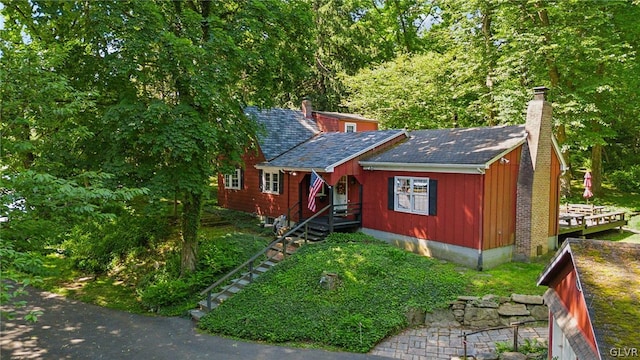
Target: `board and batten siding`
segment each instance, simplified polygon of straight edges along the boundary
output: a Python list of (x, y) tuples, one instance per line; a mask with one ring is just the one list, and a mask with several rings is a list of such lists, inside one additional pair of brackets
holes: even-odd
[(558, 271), (558, 275), (550, 282), (549, 287), (555, 291), (562, 304), (573, 319), (575, 325), (583, 335), (596, 354), (597, 352), (596, 342), (587, 307), (586, 301), (583, 295), (575, 268), (572, 262), (567, 262), (562, 269)]
[(491, 249), (515, 244), (516, 198), (518, 175), (522, 147), (521, 146), (502, 157), (506, 160), (495, 161), (486, 171), (484, 177), (484, 188), (482, 217), (483, 221), (483, 250)]
[[(480, 245), (481, 233), (481, 220), (483, 176), (479, 174), (454, 174), (419, 172), (375, 171), (366, 170), (362, 173), (364, 178), (363, 199), (363, 227), (371, 229), (471, 248), (479, 249)], [(436, 215), (413, 214), (389, 210), (388, 180), (396, 176), (421, 177), (437, 181), (437, 194)]]

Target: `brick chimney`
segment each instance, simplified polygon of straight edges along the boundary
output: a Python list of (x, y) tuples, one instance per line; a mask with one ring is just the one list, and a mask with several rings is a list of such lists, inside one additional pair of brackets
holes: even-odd
[(305, 98), (302, 102), (302, 104), (301, 109), (303, 114), (306, 119), (313, 119), (312, 110), (312, 104), (310, 100), (306, 99)]
[(528, 105), (525, 129), (527, 133), (527, 141), (523, 147), (518, 179), (516, 209), (516, 241), (514, 255), (514, 260), (525, 261), (533, 257), (547, 253), (552, 246), (556, 236), (549, 236), (550, 207), (557, 204), (550, 204), (551, 178), (551, 160), (553, 148), (552, 139), (552, 108), (550, 103), (545, 100), (546, 87), (535, 87), (534, 92), (534, 99), (530, 101)]

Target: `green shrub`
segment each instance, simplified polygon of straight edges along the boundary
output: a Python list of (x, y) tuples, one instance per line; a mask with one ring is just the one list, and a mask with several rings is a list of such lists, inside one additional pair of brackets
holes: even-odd
[(141, 301), (144, 306), (152, 310), (157, 311), (162, 307), (175, 305), (184, 301), (192, 295), (192, 286), (183, 280), (179, 279), (174, 279), (150, 285), (143, 290), (140, 294)]
[(617, 170), (612, 173), (608, 176), (610, 180), (617, 189), (623, 192), (636, 193), (640, 192), (640, 165), (635, 165), (623, 170)]
[(196, 271), (184, 277), (180, 278), (180, 252), (176, 250), (167, 257), (165, 264), (156, 271), (147, 274), (137, 285), (139, 295), (143, 304), (148, 309), (166, 315), (181, 315), (185, 310), (193, 308), (199, 296), (200, 291), (213, 283), (228, 272), (248, 259), (268, 244), (269, 239), (258, 237), (253, 235), (234, 232), (220, 233), (210, 229), (203, 229), (199, 239), (198, 262)]
[(226, 273), (247, 260), (262, 249), (270, 242), (270, 239), (249, 234), (234, 232), (228, 232), (224, 234), (215, 235), (204, 233), (200, 237), (198, 255), (198, 269), (215, 275)]
[[(546, 342), (535, 339), (528, 339), (524, 339), (524, 344), (519, 344), (518, 348), (518, 352), (527, 355), (527, 359), (538, 360), (548, 359), (548, 347)], [(496, 350), (499, 355), (505, 352), (513, 352), (513, 341), (509, 341), (507, 342), (495, 342)]]
[(78, 269), (89, 272), (100, 273), (110, 269), (115, 260), (122, 258), (129, 252), (137, 248), (146, 246), (155, 241), (168, 236), (168, 228), (166, 222), (161, 219), (142, 216), (135, 216), (126, 214), (109, 221), (91, 221), (74, 227), (62, 247)]

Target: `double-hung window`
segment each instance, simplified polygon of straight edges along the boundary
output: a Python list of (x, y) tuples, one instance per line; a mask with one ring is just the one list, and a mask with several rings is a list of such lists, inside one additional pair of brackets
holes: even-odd
[(276, 171), (277, 172), (271, 172), (264, 171), (262, 174), (262, 192), (266, 193), (270, 193), (277, 194), (281, 192), (280, 186), (281, 182), (280, 173)]
[(356, 132), (357, 125), (356, 123), (352, 123), (348, 122), (346, 123), (345, 124), (345, 132)]
[(224, 175), (224, 181), (225, 189), (240, 190), (241, 188), (241, 180), (242, 172), (240, 168), (237, 168), (233, 173)]
[(395, 177), (394, 198), (394, 210), (396, 211), (420, 214), (429, 214), (429, 178), (409, 177)]

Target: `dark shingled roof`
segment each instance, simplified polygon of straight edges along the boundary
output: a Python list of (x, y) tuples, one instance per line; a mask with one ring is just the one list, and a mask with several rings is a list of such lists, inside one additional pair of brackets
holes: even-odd
[(270, 166), (283, 168), (314, 169), (318, 170), (325, 169), (332, 171), (328, 167), (338, 165), (375, 147), (383, 144), (391, 139), (405, 134), (405, 130), (386, 130), (380, 131), (337, 133), (338, 132), (323, 133), (272, 160), (258, 164), (261, 166)]
[(576, 239), (568, 239), (542, 275), (539, 283), (545, 285), (552, 280), (554, 265), (562, 261), (572, 261), (576, 269), (591, 321), (595, 334), (600, 353), (603, 359), (613, 358), (610, 350), (615, 348), (640, 349), (640, 340), (637, 336), (637, 327), (640, 322), (640, 244), (615, 242), (611, 241)]
[(435, 164), (485, 164), (505, 151), (511, 149), (526, 138), (525, 125), (505, 126), (425, 130), (410, 131), (410, 139), (385, 152), (366, 159), (366, 162), (392, 163)]
[(264, 132), (259, 133), (259, 139), (260, 147), (266, 159), (271, 160), (294, 147), (306, 141), (320, 132), (314, 120), (305, 118), (300, 110), (279, 109), (275, 108), (271, 109), (259, 109), (256, 107), (246, 107), (245, 112), (249, 117), (253, 117), (263, 128)]

